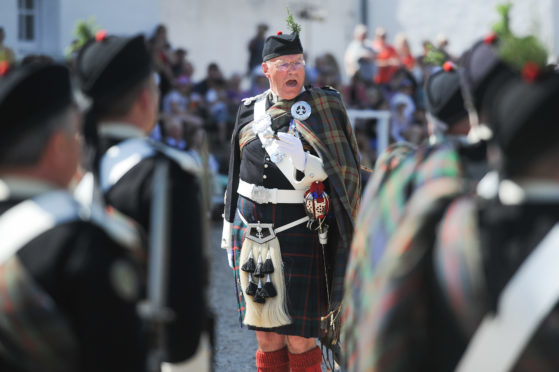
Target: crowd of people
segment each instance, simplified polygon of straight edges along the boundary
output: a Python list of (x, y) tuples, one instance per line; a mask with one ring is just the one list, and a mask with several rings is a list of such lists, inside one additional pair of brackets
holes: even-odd
[[(193, 78), (195, 66), (189, 61), (187, 49), (173, 48), (167, 38), (166, 25), (159, 25), (148, 41), (156, 63), (162, 100), (159, 124), (153, 136), (175, 147), (196, 153), (196, 138), (208, 140), (211, 154), (211, 169), (215, 176), (216, 202), (218, 193), (223, 191), (229, 160), (230, 139), (239, 104), (243, 99), (255, 96), (267, 90), (270, 86), (260, 67), (264, 36), (268, 29), (267, 24), (259, 24), (253, 37), (247, 41), (247, 69), (244, 73), (240, 71), (226, 77), (217, 62), (210, 63), (206, 68), (206, 76), (198, 82)], [(427, 137), (427, 126), (423, 88), (424, 82), (436, 65), (425, 57), (433, 50), (443, 55), (443, 60), (456, 60), (445, 51), (449, 41), (442, 34), (437, 36), (435, 44), (425, 40), (422, 54), (414, 54), (410, 47), (405, 34), (401, 33), (394, 38), (394, 46), (388, 42), (387, 32), (381, 27), (377, 28), (373, 39), (368, 39), (368, 28), (363, 25), (356, 25), (353, 39), (345, 51), (344, 59), (341, 64), (332, 53), (324, 53), (317, 56), (311, 61), (305, 60), (306, 79), (305, 84), (317, 87), (330, 86), (340, 91), (347, 109), (368, 109), (389, 111), (391, 115), (390, 130), (390, 141), (405, 141), (417, 144)], [(354, 125), (363, 164), (371, 168), (377, 158), (377, 144), (376, 119), (357, 119)]]

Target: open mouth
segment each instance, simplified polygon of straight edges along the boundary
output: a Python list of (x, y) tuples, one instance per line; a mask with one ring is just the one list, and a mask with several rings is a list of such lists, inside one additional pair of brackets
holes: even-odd
[(288, 80), (286, 83), (287, 86), (290, 87), (296, 87), (298, 83), (297, 84), (297, 80)]

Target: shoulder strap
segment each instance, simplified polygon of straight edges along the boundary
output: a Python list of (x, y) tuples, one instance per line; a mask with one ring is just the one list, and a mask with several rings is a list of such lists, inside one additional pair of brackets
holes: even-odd
[(149, 140), (150, 144), (158, 151), (174, 161), (186, 172), (192, 174), (196, 176), (200, 176), (202, 172), (202, 168), (192, 155), (186, 152), (178, 150), (163, 143), (155, 141)]
[(133, 138), (121, 142), (108, 149), (102, 157), (100, 162), (99, 181), (102, 192), (104, 193), (119, 181), (126, 173), (143, 160), (155, 154), (155, 149), (149, 145), (145, 138)]
[(20, 249), (36, 237), (45, 232), (62, 223), (80, 219), (80, 209), (78, 204), (66, 191), (53, 191), (22, 202), (11, 208), (0, 217), (0, 235), (2, 238), (0, 242), (0, 264), (3, 263)]
[(153, 156), (158, 152), (177, 163), (186, 172), (196, 175), (200, 175), (202, 170), (194, 158), (189, 154), (148, 138), (131, 138), (111, 147), (107, 151), (102, 157), (100, 164), (99, 181), (102, 192), (105, 192), (118, 182), (126, 173), (143, 160)]
[(504, 289), (499, 299), (497, 314), (487, 314), (471, 340), (469, 345), (458, 366), (457, 371), (462, 372), (484, 371), (503, 372), (510, 370), (541, 323), (554, 307), (559, 297), (559, 270), (557, 270), (557, 248), (559, 244), (559, 222), (550, 231), (523, 263)]
[(267, 95), (270, 90), (269, 89), (264, 92), (255, 96), (246, 98), (243, 98), (242, 101), (245, 106), (249, 106), (251, 104), (255, 101), (267, 96)]
[(115, 241), (126, 247), (133, 249), (141, 247), (142, 243), (136, 223), (131, 219), (117, 212), (111, 214), (107, 213), (104, 199), (101, 195), (97, 181), (92, 172), (87, 172), (82, 178), (74, 190), (73, 196), (80, 205), (82, 212), (82, 217), (87, 219), (101, 228)]

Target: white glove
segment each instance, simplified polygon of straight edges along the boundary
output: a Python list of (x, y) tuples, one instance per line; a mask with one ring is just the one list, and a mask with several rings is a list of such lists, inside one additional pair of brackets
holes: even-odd
[(233, 251), (232, 247), (228, 247), (226, 248), (227, 252), (228, 263), (231, 269), (234, 269), (233, 255)]
[(232, 237), (232, 223), (227, 221), (224, 218), (223, 227), (221, 244), (221, 248), (226, 249), (227, 253), (228, 261), (230, 268), (234, 268), (233, 260)]
[(276, 146), (278, 150), (286, 154), (290, 157), (295, 168), (300, 171), (304, 171), (306, 163), (306, 155), (303, 149), (302, 143), (299, 138), (287, 133), (279, 132), (278, 131), (277, 135), (280, 139), (274, 141)]

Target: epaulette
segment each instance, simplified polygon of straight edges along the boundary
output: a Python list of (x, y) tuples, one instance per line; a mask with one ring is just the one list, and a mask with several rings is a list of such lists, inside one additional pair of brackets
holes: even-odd
[(255, 96), (242, 99), (242, 101), (245, 106), (249, 106), (250, 105), (261, 97), (267, 94), (268, 92), (268, 90), (266, 90), (266, 91), (260, 94)]

